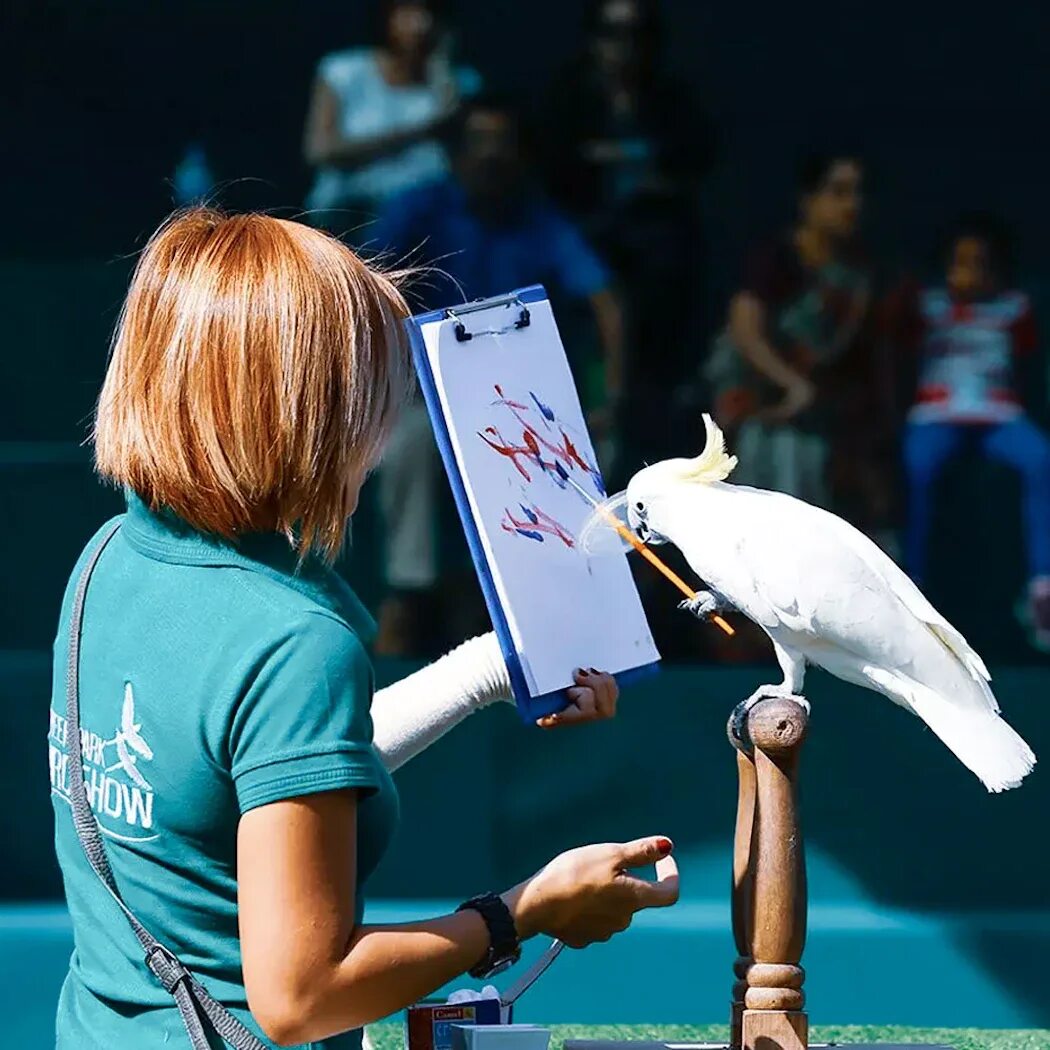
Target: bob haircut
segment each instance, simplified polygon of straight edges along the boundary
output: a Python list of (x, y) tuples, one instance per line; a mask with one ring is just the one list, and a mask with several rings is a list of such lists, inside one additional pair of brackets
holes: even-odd
[(200, 531), (232, 540), (245, 533), (279, 532), (302, 557), (315, 553), (332, 562), (341, 548), (353, 494), (376, 462), (396, 411), (410, 387), (408, 346), (401, 322), (409, 311), (396, 283), (400, 276), (374, 270), (334, 237), (305, 225), (260, 214), (228, 215), (200, 207), (172, 216), (152, 237), (138, 261), (117, 326), (94, 425), (96, 467), (102, 477), (134, 490), (151, 508), (169, 510)]

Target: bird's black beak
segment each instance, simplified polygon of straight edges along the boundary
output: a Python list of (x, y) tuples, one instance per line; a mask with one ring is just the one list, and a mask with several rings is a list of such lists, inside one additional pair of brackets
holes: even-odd
[(640, 521), (636, 527), (635, 531), (640, 540), (648, 546), (656, 546), (668, 543), (667, 537), (653, 529), (646, 521)]

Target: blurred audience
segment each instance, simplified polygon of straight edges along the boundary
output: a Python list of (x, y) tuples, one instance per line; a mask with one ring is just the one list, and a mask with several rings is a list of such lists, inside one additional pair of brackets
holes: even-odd
[(590, 0), (586, 10), (585, 37), (580, 54), (563, 70), (551, 86), (545, 112), (544, 129), (550, 188), (561, 204), (590, 223), (609, 225), (609, 213), (646, 194), (672, 196), (691, 187), (709, 169), (714, 151), (714, 133), (709, 119), (698, 109), (689, 90), (662, 68), (663, 29), (658, 0)]
[(694, 104), (690, 91), (662, 68), (663, 27), (657, 0), (591, 0), (586, 9), (585, 38), (580, 52), (554, 80), (543, 114), (546, 180), (557, 201), (573, 215), (612, 270), (624, 304), (627, 348), (626, 402), (621, 417), (624, 443), (631, 448), (631, 469), (643, 458), (653, 460), (681, 452), (675, 441), (671, 394), (689, 373), (696, 336), (693, 330), (695, 311), (679, 305), (694, 300), (703, 283), (701, 228), (696, 201), (699, 183), (711, 165), (715, 140), (711, 120)]
[(1023, 484), (1023, 511), (1029, 583), (1023, 618), (1037, 647), (1050, 651), (1050, 440), (1025, 411), (1037, 401), (1036, 392), (1042, 388), (1035, 322), (1029, 296), (1011, 282), (1011, 237), (1001, 222), (986, 213), (961, 217), (951, 231), (944, 254), (942, 279), (906, 297), (897, 334), (900, 348), (911, 356), (914, 397), (905, 428), (903, 455), (907, 484), (906, 568), (921, 586), (926, 576), (933, 502), (940, 473), (950, 461), (968, 451), (1003, 463), (1017, 471)]
[[(572, 222), (544, 198), (533, 175), (522, 123), (510, 105), (495, 96), (478, 96), (466, 104), (460, 121), (453, 176), (407, 191), (389, 201), (374, 232), (374, 245), (391, 256), (429, 264), (414, 289), (422, 305), (437, 306), (498, 294), (532, 283), (543, 283), (553, 298), (584, 300), (590, 308), (603, 352), (605, 388), (595, 403), (587, 405), (591, 426), (598, 435), (605, 433), (622, 389), (622, 327), (619, 306), (606, 269)], [(424, 406), (418, 401), (404, 412), (379, 470), (380, 501), (387, 544), (385, 571), (391, 594), (381, 609), (377, 651), (389, 654), (415, 651), (438, 576), (435, 497), (438, 463)]]
[(730, 434), (739, 463), (733, 481), (783, 491), (825, 508), (832, 504), (829, 480), (830, 442), (835, 419), (837, 383), (830, 381), (855, 346), (867, 317), (870, 299), (870, 274), (855, 239), (861, 211), (863, 170), (860, 160), (844, 154), (808, 157), (799, 171), (797, 220), (791, 229), (752, 253), (742, 284), (730, 303), (726, 328), (716, 339), (704, 372), (715, 390), (714, 413)]
[[(616, 487), (641, 463), (683, 454), (699, 440), (699, 412), (710, 404), (740, 460), (733, 480), (789, 493), (842, 514), (902, 560), (919, 583), (924, 582), (936, 480), (948, 461), (968, 450), (1007, 464), (1021, 474), (1029, 577), (1023, 617), (1035, 644), (1050, 652), (1050, 441), (1032, 420), (1025, 401), (1036, 387), (1035, 329), (1028, 298), (1010, 278), (1008, 237), (986, 216), (968, 216), (952, 232), (942, 279), (927, 288), (914, 281), (884, 300), (880, 329), (872, 320), (873, 275), (859, 239), (865, 172), (860, 158), (846, 151), (808, 157), (798, 170), (796, 215), (788, 227), (754, 248), (696, 382), (697, 347), (709, 338), (696, 319), (708, 285), (699, 195), (720, 146), (716, 127), (692, 93), (666, 67), (660, 0), (587, 0), (581, 48), (540, 95), (541, 135), (534, 135), (511, 103), (483, 90), (480, 75), (456, 62), (440, 0), (383, 0), (375, 6), (377, 44), (330, 53), (318, 65), (303, 150), (316, 175), (307, 201), (316, 222), (396, 265), (419, 267), (411, 292), (416, 308), (435, 308), (542, 282), (551, 295), (603, 470)], [(402, 413), (378, 473), (378, 508), (386, 546), (378, 653), (419, 657), (440, 646), (452, 614), (468, 611), (454, 631), (471, 632), (471, 567), (450, 564), (438, 523), (447, 512), (430, 422), (418, 399)], [(721, 635), (700, 642), (667, 601), (661, 582), (642, 571), (637, 581), (666, 655), (739, 660), (764, 658), (744, 630), (723, 653)], [(177, 173), (175, 194), (190, 201), (205, 192), (207, 158), (191, 147)]]
[(326, 55), (319, 63), (305, 129), (304, 156), (317, 175), (306, 201), (314, 222), (361, 245), (371, 240), (370, 224), (388, 198), (414, 186), (446, 176), (449, 162), (442, 140), (466, 98), (481, 86), (476, 72), (453, 64), (449, 36), (442, 21), (437, 0), (383, 0), (377, 7), (377, 46), (353, 48)]

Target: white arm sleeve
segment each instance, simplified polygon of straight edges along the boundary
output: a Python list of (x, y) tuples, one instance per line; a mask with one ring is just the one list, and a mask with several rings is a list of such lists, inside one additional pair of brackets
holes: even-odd
[(428, 747), (473, 712), (500, 700), (512, 701), (512, 691), (508, 672), (495, 634), (491, 632), (466, 642), (432, 664), (396, 683), (375, 693), (371, 708), (374, 733), (374, 745), (384, 765), (391, 773)]

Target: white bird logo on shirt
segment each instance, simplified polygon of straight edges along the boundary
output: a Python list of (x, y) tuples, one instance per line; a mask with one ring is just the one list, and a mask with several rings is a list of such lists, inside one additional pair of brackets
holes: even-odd
[(139, 757), (148, 761), (154, 759), (154, 753), (141, 734), (141, 724), (135, 721), (133, 686), (128, 682), (125, 687), (120, 728), (111, 740), (105, 742), (116, 746), (119, 761), (107, 767), (108, 772), (120, 767), (137, 785), (146, 790), (152, 790), (151, 785), (137, 767)]

